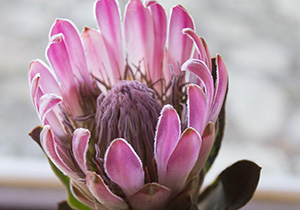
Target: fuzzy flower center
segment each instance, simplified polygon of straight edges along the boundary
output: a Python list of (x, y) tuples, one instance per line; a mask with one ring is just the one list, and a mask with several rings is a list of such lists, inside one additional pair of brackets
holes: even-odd
[(155, 131), (161, 108), (161, 106), (157, 100), (154, 91), (146, 86), (146, 85), (134, 80), (135, 81), (122, 81), (113, 87), (106, 95), (100, 94), (97, 100), (97, 108), (95, 120), (96, 122), (96, 135), (98, 138), (96, 145), (100, 151), (100, 157), (103, 158), (106, 148), (109, 146), (110, 142), (116, 138), (123, 138), (130, 143), (141, 159), (149, 177), (153, 182), (155, 178), (154, 174), (155, 168), (153, 160), (154, 142)]

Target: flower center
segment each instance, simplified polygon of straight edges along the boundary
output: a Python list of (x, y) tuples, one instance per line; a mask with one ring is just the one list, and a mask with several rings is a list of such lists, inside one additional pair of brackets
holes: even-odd
[(101, 159), (103, 158), (106, 148), (109, 146), (110, 142), (116, 138), (124, 138), (127, 142), (131, 144), (141, 159), (146, 170), (148, 170), (149, 179), (154, 180), (155, 178), (153, 158), (155, 131), (161, 108), (161, 106), (157, 100), (154, 91), (151, 89), (146, 87), (146, 85), (134, 80), (135, 81), (121, 81), (108, 92), (106, 96), (102, 94), (97, 98), (96, 125), (96, 135), (99, 141), (95, 144), (99, 147)]

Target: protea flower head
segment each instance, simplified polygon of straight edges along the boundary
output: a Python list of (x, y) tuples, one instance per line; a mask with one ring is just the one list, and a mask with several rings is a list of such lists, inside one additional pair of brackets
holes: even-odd
[(49, 45), (45, 51), (50, 67), (39, 60), (32, 61), (29, 70), (29, 81), (32, 101), (43, 126), (31, 132), (32, 137), (38, 141), (51, 163), (69, 179), (71, 192), (80, 202), (92, 209), (174, 209), (179, 199), (185, 209), (194, 207), (195, 199), (198, 195), (203, 176), (202, 171), (216, 137), (218, 117), (224, 102), (227, 88), (227, 72), (221, 56), (211, 59), (205, 40), (196, 34), (193, 20), (181, 5), (174, 6), (171, 11), (169, 22), (162, 6), (154, 1), (129, 0), (122, 22), (116, 0), (100, 0), (95, 3), (95, 15), (99, 29), (84, 28), (81, 34), (69, 20), (57, 18), (50, 31)]

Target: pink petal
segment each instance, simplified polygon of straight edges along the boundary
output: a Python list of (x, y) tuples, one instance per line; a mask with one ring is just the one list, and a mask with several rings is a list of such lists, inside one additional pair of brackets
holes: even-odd
[(83, 172), (86, 173), (88, 170), (87, 156), (88, 148), (89, 144), (90, 134), (89, 130), (82, 128), (78, 128), (74, 131), (72, 141), (72, 149), (74, 156), (75, 159), (77, 163)]
[(33, 104), (38, 114), (39, 114), (40, 100), (41, 96), (42, 98), (43, 92), (41, 90), (39, 82), (40, 80), (40, 74), (36, 74), (32, 79), (30, 83), (30, 93), (32, 101)]
[(169, 41), (168, 46), (169, 58), (169, 62), (173, 67), (175, 74), (179, 74), (179, 67), (189, 58), (190, 58), (193, 45), (193, 43), (191, 39), (186, 35), (182, 32), (184, 28), (189, 28), (193, 30), (194, 29), (194, 25), (193, 21), (187, 12), (181, 5), (178, 5), (172, 8), (171, 14), (169, 30)]
[(217, 64), (217, 72), (216, 70), (217, 75), (216, 84), (216, 88), (215, 92), (214, 101), (210, 118), (211, 121), (215, 122), (217, 119), (223, 104), (225, 97), (227, 89), (227, 85), (228, 81), (227, 71), (223, 60), (221, 56), (219, 55), (217, 55), (217, 60), (216, 58)]
[(69, 20), (61, 19), (57, 19), (53, 25), (50, 31), (50, 37), (61, 33), (64, 37), (66, 48), (67, 51), (69, 56), (70, 62), (73, 72), (78, 80), (83, 84), (84, 84), (90, 87), (90, 90), (92, 90), (92, 81), (90, 75), (88, 71), (83, 48), (79, 35), (79, 34), (76, 28)]
[(202, 137), (202, 144), (199, 155), (198, 159), (190, 175), (191, 177), (200, 173), (201, 169), (205, 166), (205, 163), (209, 155), (211, 150), (216, 136), (215, 135), (215, 126), (214, 124), (210, 122), (205, 129), (204, 133)]
[(167, 17), (164, 9), (160, 4), (156, 3), (153, 3), (149, 5), (149, 6), (152, 17), (153, 22), (154, 38), (154, 43), (153, 60), (152, 62), (153, 64), (151, 68), (150, 75), (153, 82), (155, 82), (161, 78), (163, 77), (163, 63), (165, 47), (167, 32)]
[(76, 87), (75, 79), (74, 74), (72, 70), (70, 61), (67, 49), (65, 43), (63, 34), (59, 34), (52, 37), (51, 37), (49, 45), (46, 51), (49, 61), (59, 80), (67, 91), (71, 88)]
[(62, 34), (58, 34), (51, 38), (50, 44), (49, 45), (47, 49), (47, 56), (51, 65), (55, 72), (64, 89), (66, 95), (66, 99), (71, 108), (73, 113), (76, 115), (82, 115), (82, 111), (81, 107), (79, 103), (79, 97), (77, 92), (78, 90), (78, 86), (76, 82), (75, 81), (75, 77), (72, 70), (71, 66), (68, 52), (65, 44), (64, 37)]
[(171, 193), (170, 189), (167, 188), (157, 183), (148, 183), (141, 189), (129, 198), (129, 202), (133, 207), (135, 209), (151, 210), (164, 209), (168, 202), (170, 198)]
[(208, 108), (207, 99), (203, 91), (199, 86), (195, 85), (189, 85), (188, 88), (188, 127), (192, 127), (193, 128), (200, 134), (202, 134), (207, 121), (208, 113)]
[[(110, 78), (114, 78), (115, 76), (112, 70), (111, 72), (112, 67), (110, 63), (110, 59), (108, 55), (104, 41), (102, 36), (98, 31), (85, 27), (85, 28), (81, 35), (84, 46), (85, 51), (89, 70), (93, 76), (105, 83), (112, 84), (113, 81), (110, 81)], [(106, 90), (106, 88), (103, 89)]]
[(99, 203), (95, 202), (95, 199), (87, 187), (83, 180), (77, 180), (75, 181), (71, 179), (70, 182), (70, 190), (77, 200), (89, 207), (93, 206), (93, 209), (106, 210), (110, 210), (107, 208), (103, 205)]
[[(169, 58), (168, 54), (169, 54), (167, 50), (165, 49), (164, 53), (163, 66), (163, 71), (164, 79), (167, 81), (171, 81), (172, 75), (172, 70), (175, 69), (171, 66), (170, 66), (169, 62)], [(170, 89), (167, 94), (169, 95), (171, 93)]]
[(195, 32), (195, 31), (189, 28), (187, 28), (183, 30), (183, 33), (188, 35), (193, 41), (195, 43), (196, 49), (198, 53), (199, 57), (198, 59), (199, 59), (205, 62), (205, 63), (211, 71), (211, 62), (209, 54), (207, 54), (207, 47), (203, 39), (198, 37), (198, 36)]
[(207, 55), (206, 59), (207, 59), (206, 63), (209, 69), (212, 70), (212, 63), (209, 50), (207, 45), (203, 37), (200, 37), (201, 40), (206, 52), (206, 57)]
[(125, 67), (124, 68), (123, 51), (121, 23), (119, 8), (115, 0), (100, 0), (95, 3), (95, 14), (98, 24), (100, 30), (105, 42), (112, 66), (111, 70), (115, 76), (114, 80), (116, 80), (111, 82), (117, 82), (119, 78), (123, 75)]
[(45, 117), (45, 116), (49, 111), (53, 110), (53, 109), (57, 104), (61, 103), (62, 99), (62, 98), (54, 94), (53, 94), (49, 93), (51, 94), (46, 94), (41, 97), (40, 100), (40, 104), (39, 115), (41, 119), (41, 121), (44, 121)]
[(152, 6), (153, 4), (157, 4), (157, 1), (155, 0), (145, 0), (144, 3), (145, 6), (148, 7)]
[(130, 0), (126, 8), (124, 24), (125, 24), (125, 35), (127, 54), (128, 58), (128, 62), (132, 67), (135, 71), (135, 66), (140, 66), (142, 72), (147, 75), (151, 75), (150, 70), (152, 66), (152, 62), (154, 39), (153, 24), (150, 12), (147, 8), (145, 8), (140, 0)]
[(104, 163), (104, 167), (109, 178), (114, 182), (120, 186), (127, 197), (129, 197), (141, 188), (144, 184), (144, 174), (142, 162), (130, 144), (129, 144), (123, 139), (115, 139), (110, 145), (107, 150), (105, 154)]
[(35, 60), (30, 63), (29, 70), (29, 77), (30, 83), (31, 83), (34, 77), (38, 74), (40, 75), (40, 87), (44, 94), (51, 93), (53, 93), (59, 96), (62, 96), (61, 90), (59, 85), (53, 74), (45, 64), (40, 60)]
[[(66, 133), (64, 129), (64, 125), (62, 123), (61, 110), (57, 105), (61, 103), (62, 99), (62, 98), (52, 93), (47, 94), (43, 94), (39, 87), (38, 86), (38, 90), (36, 94), (36, 98), (34, 100), (36, 101), (37, 111), (43, 126), (46, 125), (51, 125), (51, 129), (57, 137), (61, 137), (65, 139)], [(35, 80), (34, 78), (33, 81)]]
[(160, 180), (165, 173), (166, 169), (167, 162), (177, 143), (179, 139), (181, 129), (180, 126), (180, 120), (178, 115), (175, 109), (170, 105), (165, 105), (162, 110), (161, 113), (156, 131), (155, 140), (154, 146), (155, 146), (154, 150), (155, 154), (154, 154), (157, 165), (158, 180)]
[(62, 122), (62, 119), (60, 109), (57, 107), (52, 107), (54, 108), (46, 113), (45, 112), (45, 116), (42, 120), (42, 125), (51, 125), (51, 129), (53, 132), (53, 134), (59, 138), (66, 138), (66, 131), (64, 130), (64, 126)]
[(76, 180), (77, 179), (80, 177), (69, 167), (71, 165), (68, 165), (65, 163), (70, 161), (67, 159), (62, 159), (60, 155), (58, 153), (58, 148), (59, 146), (55, 140), (55, 138), (50, 129), (50, 127), (51, 126), (47, 125), (45, 126), (44, 126), (42, 131), (41, 134), (41, 144), (44, 150), (44, 151), (48, 157), (56, 166), (58, 168), (65, 174), (70, 177)]
[(86, 173), (86, 183), (88, 188), (95, 198), (102, 204), (111, 210), (128, 209), (128, 207), (124, 200), (113, 193), (111, 191), (100, 176), (94, 172), (90, 171)]
[(212, 103), (214, 91), (214, 85), (212, 76), (210, 71), (207, 66), (203, 61), (196, 59), (189, 59), (181, 66), (182, 70), (187, 70), (190, 72), (194, 73), (200, 80), (204, 84), (205, 92), (207, 96), (208, 100), (208, 104), (211, 105)]
[(182, 135), (176, 147), (168, 160), (166, 173), (162, 180), (161, 184), (171, 189), (173, 194), (182, 190), (189, 174), (193, 168), (198, 158), (201, 145), (201, 138), (199, 134), (192, 128), (187, 128)]

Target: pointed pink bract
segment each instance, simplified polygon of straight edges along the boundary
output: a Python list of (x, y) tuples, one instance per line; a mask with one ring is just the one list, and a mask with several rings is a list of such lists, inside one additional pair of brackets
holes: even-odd
[(171, 14), (169, 28), (169, 41), (168, 45), (169, 59), (169, 64), (171, 64), (175, 73), (175, 74), (179, 74), (179, 68), (186, 60), (190, 58), (193, 43), (192, 41), (187, 35), (183, 34), (183, 29), (188, 28), (194, 29), (194, 25), (193, 21), (187, 12), (181, 5), (176, 5), (178, 6), (173, 7)]
[(180, 120), (178, 115), (175, 109), (170, 105), (165, 105), (161, 111), (161, 115), (158, 122), (155, 138), (155, 143), (154, 154), (157, 165), (157, 169), (159, 184), (160, 180), (165, 178), (164, 176), (166, 169), (167, 162), (177, 143), (179, 139), (180, 133)]
[(171, 195), (171, 190), (157, 183), (149, 183), (145, 185), (144, 184), (143, 188), (129, 198), (129, 203), (135, 208), (133, 209), (151, 210), (155, 210), (162, 209), (165, 207), (169, 200)]
[(191, 128), (187, 128), (183, 133), (179, 141), (167, 162), (166, 172), (164, 180), (163, 185), (166, 186), (172, 190), (172, 193), (176, 193), (180, 192), (183, 188), (186, 180), (189, 174), (193, 168), (198, 158), (201, 145), (201, 138), (199, 134), (195, 130)]
[(74, 156), (75, 159), (77, 163), (83, 172), (86, 173), (88, 170), (87, 155), (89, 143), (90, 135), (90, 133), (88, 129), (79, 128), (74, 131), (72, 141), (72, 149)]
[(167, 34), (167, 17), (164, 9), (161, 5), (157, 3), (154, 3), (150, 5), (149, 6), (153, 22), (154, 43), (153, 58), (152, 64), (150, 67), (150, 75), (153, 82), (155, 82), (161, 78), (163, 77), (163, 63), (165, 47), (166, 40)]
[(125, 34), (126, 46), (126, 50), (128, 58), (128, 64), (134, 69), (139, 66), (142, 72), (147, 75), (151, 75), (150, 71), (152, 70), (152, 62), (154, 38), (153, 28), (153, 24), (150, 12), (147, 8), (146, 9), (140, 0), (130, 0), (126, 8), (124, 20)]
[(196, 75), (201, 82), (205, 89), (206, 90), (204, 90), (207, 96), (209, 106), (210, 105), (211, 105), (213, 100), (214, 92), (214, 85), (213, 78), (210, 71), (207, 66), (203, 61), (196, 59), (189, 59), (189, 60), (185, 62), (182, 66), (182, 70), (186, 70)]
[(110, 69), (114, 67), (114, 65), (111, 65), (110, 60), (103, 37), (98, 31), (85, 27), (84, 31), (82, 32), (81, 36), (83, 43), (87, 60), (88, 67), (89, 71), (92, 75), (94, 77), (102, 81), (106, 81), (109, 83), (113, 83), (114, 81), (115, 80), (110, 78), (114, 78), (113, 71), (109, 71)]
[(122, 38), (121, 21), (120, 17), (119, 10), (116, 0), (100, 0), (95, 3), (95, 14), (99, 28), (104, 40), (106, 47), (110, 60), (112, 66), (110, 70), (113, 74), (112, 82), (116, 83), (123, 74), (125, 65), (124, 64), (123, 51)]
[(86, 173), (86, 183), (88, 188), (95, 198), (102, 204), (106, 206), (110, 209), (113, 210), (117, 210), (128, 209), (128, 207), (124, 200), (111, 192), (111, 191), (100, 176), (94, 172), (90, 171)]
[(52, 36), (59, 34), (63, 34), (66, 48), (70, 61), (70, 66), (71, 64), (72, 71), (78, 80), (83, 84), (86, 84), (92, 91), (92, 81), (89, 73), (87, 69), (87, 66), (83, 48), (82, 43), (80, 39), (78, 31), (74, 25), (68, 20), (64, 19), (57, 19), (53, 25), (50, 31), (50, 37), (54, 37)]
[(188, 88), (188, 127), (192, 127), (193, 128), (201, 135), (202, 135), (204, 128), (205, 125), (206, 127), (208, 111), (209, 110), (207, 97), (206, 97), (204, 92), (203, 91), (199, 86), (195, 85), (189, 85)]
[(212, 109), (210, 120), (214, 122), (216, 121), (221, 109), (224, 102), (227, 89), (228, 78), (227, 77), (227, 71), (223, 60), (221, 56), (218, 54), (216, 59), (217, 65), (217, 72), (216, 87), (214, 99), (214, 103)]
[(66, 159), (61, 158), (58, 152), (58, 147), (62, 147), (61, 146), (57, 144), (51, 130), (50, 131), (50, 126), (46, 125), (47, 126), (44, 126), (42, 131), (41, 134), (41, 144), (45, 152), (52, 162), (62, 171), (66, 173), (66, 175), (67, 175), (76, 180), (77, 179), (79, 178), (75, 171), (65, 163), (71, 161), (67, 159), (68, 157), (64, 158)]
[(104, 167), (107, 174), (110, 179), (121, 187), (126, 196), (129, 197), (141, 188), (144, 184), (144, 172), (142, 163), (140, 159), (130, 144), (129, 144), (123, 139), (114, 139), (106, 151), (104, 161)]

